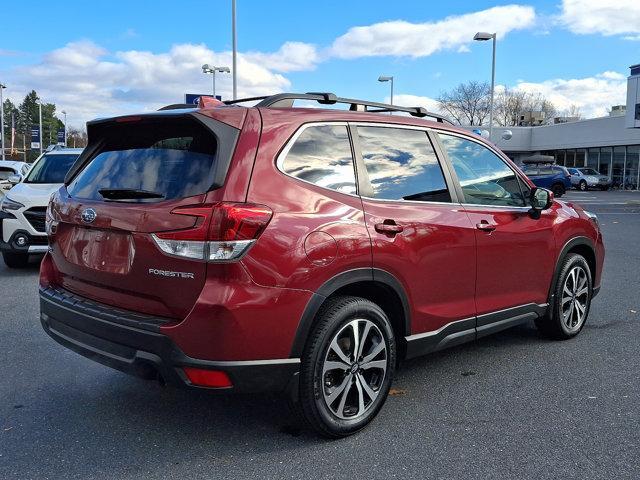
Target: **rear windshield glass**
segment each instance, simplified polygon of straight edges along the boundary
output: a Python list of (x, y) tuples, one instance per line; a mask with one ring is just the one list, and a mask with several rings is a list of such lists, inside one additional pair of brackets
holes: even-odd
[(211, 173), (216, 160), (217, 141), (214, 135), (195, 120), (182, 118), (140, 123), (122, 123), (106, 128), (103, 134), (102, 145), (90, 161), (67, 187), (71, 196), (81, 199), (133, 202), (154, 202), (197, 195), (207, 192), (212, 185)]
[(13, 175), (16, 173), (13, 169), (5, 167), (0, 167), (0, 181), (3, 180), (7, 180), (9, 176)]
[(69, 170), (80, 154), (45, 154), (33, 167), (25, 179), (25, 183), (48, 184), (52, 184), (63, 183), (66, 175)]

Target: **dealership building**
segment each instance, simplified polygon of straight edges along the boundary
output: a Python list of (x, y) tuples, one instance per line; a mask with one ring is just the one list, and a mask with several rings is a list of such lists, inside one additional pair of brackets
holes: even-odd
[(569, 167), (591, 167), (610, 177), (615, 188), (640, 189), (640, 65), (633, 65), (628, 80), (627, 105), (613, 107), (610, 116), (576, 121), (557, 120), (563, 123), (537, 126), (493, 127), (492, 141), (518, 164), (529, 157), (544, 155), (553, 157), (557, 164)]

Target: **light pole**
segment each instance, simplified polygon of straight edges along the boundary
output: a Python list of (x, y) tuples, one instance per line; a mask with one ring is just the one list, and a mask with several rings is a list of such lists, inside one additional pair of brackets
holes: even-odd
[[(394, 77), (392, 76), (379, 76), (378, 81), (381, 82), (390, 82), (390, 104), (393, 105), (393, 99), (394, 81)], [(392, 113), (391, 111), (390, 114)]]
[(1, 160), (5, 160), (5, 153), (4, 120), (4, 111), (3, 94), (3, 90), (7, 87), (0, 83), (0, 141), (2, 148)]
[(236, 0), (232, 0), (232, 70), (233, 96), (233, 100), (237, 100), (237, 43), (236, 20)]
[(229, 67), (223, 66), (219, 67), (210, 65), (205, 63), (202, 67), (203, 73), (208, 74), (212, 74), (213, 84), (213, 96), (215, 99), (216, 93), (216, 82), (215, 80), (216, 72), (225, 73), (230, 73)]
[(42, 115), (42, 105), (41, 100), (42, 99), (38, 98), (39, 112), (39, 138), (40, 154), (44, 153), (43, 152), (43, 136)]
[(60, 112), (64, 115), (64, 145), (66, 148), (67, 144), (67, 112), (63, 110), (63, 111)]
[(494, 102), (495, 74), (496, 48), (496, 33), (479, 32), (475, 34), (474, 39), (476, 41), (482, 41), (493, 40), (492, 63), (492, 75), (491, 84), (489, 122), (489, 139), (491, 140), (492, 135)]

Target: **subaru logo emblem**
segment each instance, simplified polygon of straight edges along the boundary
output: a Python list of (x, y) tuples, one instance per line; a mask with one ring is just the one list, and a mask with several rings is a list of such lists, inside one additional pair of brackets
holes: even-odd
[(89, 223), (87, 224), (94, 222), (97, 216), (96, 211), (91, 208), (86, 208), (81, 214), (81, 218), (84, 223)]

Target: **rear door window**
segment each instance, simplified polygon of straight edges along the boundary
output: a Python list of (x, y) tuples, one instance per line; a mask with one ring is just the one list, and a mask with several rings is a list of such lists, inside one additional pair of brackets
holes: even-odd
[(306, 128), (300, 133), (286, 154), (280, 168), (286, 173), (291, 176), (322, 187), (350, 194), (356, 194), (356, 184), (352, 153), (348, 130), (346, 125), (313, 125)]
[(160, 121), (150, 121), (139, 124), (116, 124), (105, 131), (102, 145), (90, 161), (70, 183), (67, 188), (71, 196), (79, 199), (136, 202), (153, 202), (194, 196), (207, 192), (212, 185), (212, 172), (216, 162), (217, 140), (214, 134), (194, 119), (169, 119)]
[(421, 130), (381, 127), (358, 126), (357, 130), (363, 159), (373, 190), (374, 199), (452, 202), (440, 164), (426, 132)]

